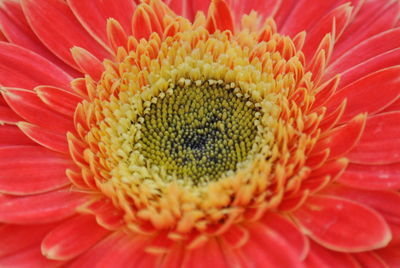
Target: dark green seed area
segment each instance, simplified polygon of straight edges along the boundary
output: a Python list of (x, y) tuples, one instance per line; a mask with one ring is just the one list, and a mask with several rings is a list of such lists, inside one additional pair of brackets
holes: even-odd
[(188, 178), (196, 185), (203, 181), (217, 181), (222, 174), (230, 170), (235, 171), (237, 164), (245, 160), (253, 145), (257, 130), (254, 121), (257, 110), (249, 100), (234, 93), (233, 89), (226, 89), (224, 85), (217, 84), (211, 85), (206, 82), (199, 86), (193, 84), (183, 87), (173, 87), (173, 93), (157, 98), (157, 102), (152, 104), (149, 112), (143, 115), (144, 121), (141, 125), (140, 151), (149, 163), (165, 169), (167, 174), (174, 175), (178, 178)]

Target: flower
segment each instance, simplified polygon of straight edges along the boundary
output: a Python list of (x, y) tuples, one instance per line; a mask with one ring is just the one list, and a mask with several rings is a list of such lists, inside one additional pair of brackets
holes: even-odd
[(398, 1), (227, 1), (174, 1), (144, 0), (139, 3), (128, 0), (85, 1), (73, 0), (2, 0), (0, 4), (1, 41), (0, 158), (0, 267), (43, 267), (52, 266), (93, 267), (304, 267), (398, 267), (400, 263), (400, 197), (399, 193), (400, 147), (399, 131), (400, 37)]

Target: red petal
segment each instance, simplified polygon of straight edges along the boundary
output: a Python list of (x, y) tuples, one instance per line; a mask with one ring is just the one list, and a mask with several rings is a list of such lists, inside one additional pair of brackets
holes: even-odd
[(13, 147), (6, 147), (0, 148), (0, 179), (0, 192), (15, 194), (23, 194), (21, 195), (45, 192), (50, 190), (57, 189), (70, 183), (65, 173), (66, 168), (73, 166), (73, 163), (66, 157), (62, 155), (37, 146), (17, 146)]
[(376, 251), (377, 255), (389, 266), (387, 267), (394, 267), (392, 268), (399, 267), (400, 267), (400, 245), (398, 245), (394, 247), (390, 247), (386, 248)]
[(293, 248), (298, 255), (298, 259), (304, 259), (308, 253), (309, 247), (309, 241), (296, 225), (286, 218), (275, 213), (267, 213), (261, 221), (276, 232), (283, 238), (284, 238), (289, 245)]
[[(400, 93), (398, 89), (400, 85), (400, 66), (383, 69), (362, 78), (339, 90), (326, 105), (330, 109), (334, 108), (346, 98), (347, 100), (347, 108), (341, 119), (342, 123), (357, 114), (365, 112), (372, 113), (376, 113), (382, 110), (391, 103), (395, 101), (399, 97)], [(378, 87), (382, 90), (377, 90)]]
[(51, 85), (63, 88), (69, 88), (69, 84), (72, 78), (58, 67), (46, 59), (33, 52), (12, 44), (0, 42), (0, 67), (2, 71), (2, 75), (0, 78), (0, 82), (2, 86), (13, 87), (17, 87), (29, 89), (39, 85)]
[(37, 125), (53, 130), (61, 134), (65, 134), (66, 132), (74, 130), (74, 126), (72, 120), (52, 110), (45, 105), (34, 92), (18, 89), (7, 89), (3, 91), (3, 95), (5, 99), (12, 109), (18, 114), (26, 120)]
[[(264, 225), (255, 223), (249, 226), (250, 238), (247, 244), (240, 248), (241, 252), (243, 252), (244, 263), (250, 267), (302, 267), (301, 261), (298, 257), (298, 254), (291, 245), (287, 243), (285, 239), (269, 228)], [(286, 254), (282, 254), (283, 251)]]
[(400, 203), (400, 194), (396, 192), (387, 191), (367, 190), (363, 190), (344, 186), (340, 185), (336, 185), (328, 188), (323, 192), (324, 194), (337, 196), (343, 198), (365, 205), (372, 208), (380, 213), (387, 221), (391, 223), (400, 224), (400, 207), (395, 205)]
[(0, 220), (3, 222), (19, 224), (36, 224), (54, 222), (71, 216), (76, 213), (76, 207), (83, 204), (83, 203), (88, 201), (89, 197), (80, 193), (73, 192), (69, 189), (64, 189), (43, 194), (22, 197), (8, 196), (0, 196)]
[(0, 148), (4, 146), (4, 145), (8, 146), (13, 145), (35, 145), (35, 142), (34, 142), (28, 138), (25, 134), (18, 129), (18, 127), (10, 125), (2, 125), (4, 126), (0, 126)]
[(342, 175), (339, 177), (338, 182), (351, 186), (359, 188), (372, 189), (370, 190), (379, 189), (400, 189), (400, 163), (392, 163), (394, 164), (380, 165), (366, 165), (350, 164)]
[(81, 215), (68, 220), (58, 226), (49, 233), (47, 235), (44, 239), (41, 246), (43, 255), (50, 259), (59, 260), (66, 260), (74, 258), (94, 245), (101, 239), (107, 235), (109, 231), (99, 226), (96, 222), (94, 217), (90, 215)]
[(67, 139), (65, 134), (60, 134), (50, 131), (38, 126), (25, 122), (19, 122), (17, 125), (23, 133), (37, 143), (49, 149), (62, 153), (68, 153), (69, 149), (68, 148), (68, 144)]
[(329, 159), (333, 159), (344, 155), (350, 151), (356, 145), (360, 138), (364, 128), (366, 119), (366, 115), (358, 115), (348, 122), (347, 124), (333, 129), (317, 142), (314, 148), (312, 153), (320, 152), (328, 148), (330, 149)]
[(352, 8), (350, 7), (349, 2), (338, 7), (333, 10), (319, 21), (311, 31), (307, 32), (306, 42), (303, 48), (303, 51), (307, 59), (311, 59), (319, 45), (321, 41), (322, 41), (326, 34), (331, 33), (335, 33), (335, 40), (338, 39), (350, 20)]
[(365, 252), (361, 253), (357, 253), (352, 255), (356, 258), (363, 268), (388, 268), (387, 264), (376, 254), (372, 252)]
[(332, 251), (324, 248), (313, 242), (310, 242), (310, 251), (305, 262), (306, 266), (310, 268), (322, 268), (320, 267), (329, 268), (360, 268), (356, 260), (349, 254), (341, 253)]
[(243, 1), (229, 0), (227, 1), (231, 8), (234, 14), (236, 21), (240, 21), (243, 15), (248, 14), (252, 11), (257, 11), (260, 17), (259, 19), (262, 23), (267, 17), (271, 16), (272, 17), (278, 10), (282, 2), (281, 0), (271, 0), (267, 1), (263, 0)]
[(62, 264), (62, 263), (50, 260), (49, 260), (42, 255), (40, 251), (39, 245), (36, 245), (20, 251), (17, 254), (8, 256), (0, 259), (0, 267), (8, 267), (29, 268), (36, 267), (45, 268), (56, 267)]
[(400, 124), (399, 126), (400, 118), (400, 112), (392, 112), (381, 114), (368, 118), (364, 132), (364, 133), (356, 147), (350, 152), (348, 157), (350, 158), (351, 162), (357, 163), (380, 164), (388, 164), (400, 161)]
[[(9, 107), (0, 105), (0, 123), (12, 124), (16, 124), (18, 122), (24, 120), (19, 116)], [(1, 96), (0, 96), (1, 99), (3, 97)]]
[(48, 225), (39, 224), (41, 225), (22, 225), (24, 226), (16, 225), (4, 225), (0, 227), (0, 238), (1, 236), (0, 245), (0, 257), (6, 256), (19, 251), (30, 246), (34, 245), (38, 245), (46, 234), (53, 228), (54, 228), (54, 224)]
[(34, 52), (38, 54), (47, 59), (73, 76), (79, 75), (79, 73), (74, 70), (59, 59), (42, 44), (33, 32), (30, 27), (27, 21), (20, 5), (19, 1), (9, 0), (5, 0), (0, 3), (0, 23), (2, 27), (2, 30), (7, 37), (8, 40), (12, 43), (18, 45)]
[(161, 24), (154, 10), (144, 5), (139, 5), (135, 11), (132, 20), (132, 30), (133, 34), (138, 40), (142, 38), (148, 39), (153, 32), (158, 33), (161, 37), (163, 30)]
[(226, 261), (222, 251), (216, 239), (210, 239), (206, 244), (199, 247), (193, 250), (188, 251), (184, 259), (182, 264), (182, 268), (202, 268), (206, 265), (212, 267), (225, 268), (229, 268), (228, 262)]
[(82, 101), (82, 98), (72, 93), (66, 91), (59, 88), (48, 86), (40, 86), (35, 88), (35, 91), (40, 99), (46, 104), (53, 110), (63, 114), (72, 118), (74, 114), (76, 106)]
[(71, 50), (72, 55), (76, 63), (80, 68), (83, 73), (88, 74), (95, 80), (98, 81), (101, 77), (102, 73), (104, 72), (104, 68), (103, 64), (99, 60), (86, 50), (82, 48), (78, 47), (73, 47)]
[(351, 252), (359, 252), (383, 247), (387, 245), (391, 238), (391, 233), (389, 227), (383, 217), (373, 210), (360, 204), (347, 200), (329, 196), (310, 196), (305, 204), (298, 210), (292, 213), (295, 218), (303, 228), (304, 232), (308, 233), (310, 237), (325, 247), (336, 251)]
[(135, 235), (131, 235), (121, 231), (112, 234), (82, 255), (77, 258), (69, 267), (71, 268), (92, 267), (111, 267), (119, 268), (128, 267), (134, 263), (136, 267), (141, 267), (140, 262), (148, 253), (143, 252), (147, 241), (145, 238)]
[(119, 46), (120, 47), (126, 47), (128, 38), (126, 33), (125, 31), (119, 23), (119, 22), (113, 19), (108, 19), (107, 22), (107, 32), (108, 42), (115, 52), (117, 52)]
[(207, 25), (206, 27), (211, 33), (218, 29), (218, 30), (223, 31), (228, 30), (232, 32), (233, 34), (234, 30), (234, 26), (231, 12), (229, 8), (224, 0), (215, 0), (213, 1), (212, 1), (208, 11)]
[(101, 60), (109, 56), (109, 53), (104, 50), (86, 31), (76, 19), (66, 3), (64, 1), (56, 0), (22, 0), (21, 3), (23, 10), (28, 21), (34, 31), (41, 41), (56, 55), (65, 62), (79, 70), (74, 61), (70, 52), (70, 48), (74, 46), (78, 46), (86, 49)]
[(91, 1), (69, 0), (67, 2), (77, 18), (89, 33), (100, 42), (107, 44), (106, 25), (107, 18), (114, 18), (121, 24), (127, 33), (131, 34), (131, 18), (135, 8), (135, 3), (130, 0), (99, 0)]

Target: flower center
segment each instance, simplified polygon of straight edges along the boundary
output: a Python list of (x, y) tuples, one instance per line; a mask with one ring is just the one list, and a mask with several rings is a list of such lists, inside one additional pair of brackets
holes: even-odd
[(195, 186), (200, 182), (217, 180), (227, 171), (235, 171), (237, 164), (245, 160), (253, 146), (257, 131), (255, 122), (257, 109), (251, 101), (240, 93), (235, 93), (234, 89), (220, 81), (209, 80), (203, 83), (199, 80), (194, 83), (187, 79), (182, 87), (178, 85), (172, 85), (167, 89), (167, 94), (161, 93), (157, 98), (153, 98), (151, 106), (145, 112), (140, 128), (142, 136), (136, 145), (149, 163), (165, 169), (167, 174), (179, 178), (189, 178)]

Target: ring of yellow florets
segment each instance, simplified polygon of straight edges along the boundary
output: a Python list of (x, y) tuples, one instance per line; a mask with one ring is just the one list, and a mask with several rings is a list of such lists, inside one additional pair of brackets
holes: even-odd
[[(90, 145), (91, 165), (99, 169), (100, 177), (96, 175), (97, 187), (112, 200), (115, 205), (124, 211), (127, 227), (136, 232), (142, 222), (149, 222), (156, 228), (173, 228), (180, 233), (194, 229), (203, 230), (211, 224), (239, 216), (248, 205), (262, 209), (276, 205), (282, 197), (283, 186), (276, 191), (277, 185), (292, 182), (282, 175), (282, 169), (290, 159), (291, 163), (285, 175), (292, 176), (297, 173), (296, 167), (302, 160), (302, 154), (308, 141), (306, 137), (295, 147), (298, 152), (292, 160), (288, 140), (299, 139), (302, 133), (293, 127), (293, 120), (281, 120), (282, 113), (287, 116), (290, 112), (288, 99), (296, 88), (295, 72), (283, 73), (282, 68), (299, 69), (296, 74), (302, 74), (302, 65), (295, 56), (287, 62), (283, 60), (279, 52), (273, 52), (268, 46), (259, 46), (255, 36), (244, 32), (232, 41), (230, 34), (217, 32), (211, 35), (202, 26), (162, 40), (156, 35), (152, 35), (148, 41), (143, 40), (130, 52), (121, 52), (119, 63), (104, 62), (106, 70), (97, 86), (97, 95), (88, 106), (96, 121), (83, 140)], [(174, 126), (158, 125), (157, 118), (171, 115), (169, 109), (187, 116), (184, 106), (173, 108), (173, 98), (177, 104), (186, 104), (200, 89), (205, 93), (199, 96), (212, 102), (214, 94), (219, 94), (227, 101), (233, 101), (243, 107), (233, 118), (237, 125), (227, 125), (229, 120), (215, 125), (220, 130), (226, 128), (242, 139), (244, 145), (232, 146), (221, 158), (228, 159), (225, 164), (208, 164), (209, 159), (178, 167), (173, 161), (184, 160), (181, 154), (190, 153), (179, 147), (177, 156), (172, 156), (169, 151), (170, 145), (161, 146), (162, 137), (156, 135), (158, 127), (165, 130), (168, 141), (180, 134), (177, 121)], [(222, 106), (215, 105), (198, 107), (197, 119), (209, 118), (213, 108)], [(222, 133), (222, 145), (231, 144)], [(212, 168), (196, 174), (198, 167)], [(233, 160), (228, 157), (237, 152), (241, 153)], [(228, 104), (228, 112), (233, 110), (232, 104)], [(207, 149), (210, 154), (215, 149)], [(184, 137), (180, 147), (185, 144)], [(277, 158), (284, 162), (277, 163)]]

